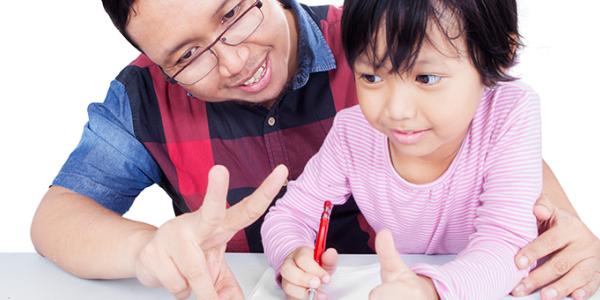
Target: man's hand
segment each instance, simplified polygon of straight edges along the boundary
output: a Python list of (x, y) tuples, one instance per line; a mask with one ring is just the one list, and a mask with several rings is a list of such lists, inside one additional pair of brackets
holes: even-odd
[(438, 299), (437, 293), (433, 284), (429, 278), (423, 277), (416, 274), (403, 262), (395, 247), (392, 235), (389, 231), (383, 230), (376, 235), (376, 250), (380, 263), (382, 284), (374, 288), (370, 293), (369, 300), (392, 299)]
[[(306, 299), (308, 295), (308, 289), (312, 288), (317, 289), (321, 287), (323, 283), (329, 283), (332, 275), (335, 270), (337, 262), (337, 253), (335, 249), (331, 248), (327, 249), (321, 257), (322, 267), (314, 260), (314, 250), (310, 247), (299, 247), (287, 256), (280, 268), (280, 272), (282, 279), (282, 288), (288, 299)], [(320, 296), (319, 299), (323, 298), (325, 296)]]
[(136, 276), (143, 285), (154, 287), (163, 286), (179, 299), (188, 298), (192, 292), (199, 299), (243, 299), (243, 294), (238, 284), (223, 258), (227, 243), (236, 232), (251, 224), (264, 213), (285, 182), (288, 172), (284, 166), (278, 166), (252, 194), (234, 206), (226, 210), (226, 200), (229, 182), (229, 175), (226, 168), (216, 165), (210, 171), (206, 195), (202, 206), (197, 211), (185, 214), (170, 220), (161, 226), (139, 253), (136, 260)]
[(600, 285), (600, 241), (585, 225), (578, 217), (553, 205), (542, 195), (534, 208), (534, 213), (538, 221), (540, 236), (518, 252), (515, 258), (515, 262), (520, 269), (526, 268), (536, 261), (542, 258), (547, 259), (534, 270), (516, 286), (512, 293), (516, 296), (523, 296), (529, 294), (539, 288), (544, 287), (541, 291), (542, 300), (561, 299), (569, 295), (575, 299), (587, 299), (597, 291)]

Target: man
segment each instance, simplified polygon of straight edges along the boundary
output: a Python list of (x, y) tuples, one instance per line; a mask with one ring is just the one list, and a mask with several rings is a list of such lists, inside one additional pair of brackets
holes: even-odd
[[(286, 178), (292, 180), (300, 174), (306, 162), (319, 148), (337, 111), (356, 104), (353, 78), (341, 50), (339, 27), (340, 10), (332, 7), (302, 7), (294, 1), (219, 0), (131, 1), (103, 0), (104, 6), (116, 27), (143, 54), (120, 73), (112, 84), (104, 103), (89, 105), (89, 120), (80, 143), (68, 159), (40, 204), (32, 225), (32, 239), (37, 250), (69, 272), (84, 278), (110, 278), (137, 277), (144, 285), (165, 287), (179, 299), (194, 293), (201, 298), (242, 298), (241, 291), (223, 260), (224, 250), (262, 252), (259, 230), (268, 201), (284, 193)], [(536, 214), (550, 229), (517, 257), (517, 263), (526, 257), (525, 266), (558, 249), (562, 249), (523, 282), (524, 286), (519, 292), (525, 293), (563, 276), (546, 290), (556, 289), (557, 297), (582, 289), (591, 295), (598, 287), (600, 242), (579, 220), (549, 168), (545, 166), (545, 191), (548, 200), (536, 208)], [(351, 199), (346, 205), (335, 209), (331, 226), (332, 245), (342, 253), (372, 253), (374, 236)], [(177, 217), (158, 228), (121, 217), (141, 191), (156, 182), (171, 196)]]

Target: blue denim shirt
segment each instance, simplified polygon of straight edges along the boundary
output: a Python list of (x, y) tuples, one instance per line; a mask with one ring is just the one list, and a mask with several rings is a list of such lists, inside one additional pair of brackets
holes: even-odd
[[(161, 180), (161, 172), (157, 164), (146, 149), (136, 138), (134, 134), (131, 110), (128, 96), (122, 83), (115, 80), (111, 84), (103, 103), (93, 103), (88, 106), (89, 121), (85, 126), (80, 143), (70, 155), (52, 184), (66, 188), (91, 198), (108, 209), (123, 214), (130, 208), (134, 200), (143, 189)], [(298, 50), (299, 68), (291, 83), (291, 89), (298, 89), (306, 85), (311, 73), (331, 70), (337, 68), (334, 57), (318, 26), (297, 1), (286, 1), (297, 18), (298, 32)]]

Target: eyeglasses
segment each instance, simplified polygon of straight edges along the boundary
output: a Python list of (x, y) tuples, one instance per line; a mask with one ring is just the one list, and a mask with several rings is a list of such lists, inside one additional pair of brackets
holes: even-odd
[[(169, 80), (174, 83), (178, 82), (185, 85), (193, 85), (208, 75), (215, 67), (218, 63), (218, 58), (212, 49), (216, 43), (221, 42), (230, 46), (237, 46), (251, 36), (262, 22), (264, 17), (261, 10), (263, 4), (261, 0), (242, 0), (239, 4), (228, 12), (223, 17), (234, 21), (226, 21), (222, 24), (228, 27), (208, 46), (203, 50), (192, 53), (190, 57), (186, 58), (187, 62), (177, 71), (171, 75), (165, 72)], [(182, 56), (187, 56), (187, 53)], [(235, 18), (237, 14), (239, 17)]]

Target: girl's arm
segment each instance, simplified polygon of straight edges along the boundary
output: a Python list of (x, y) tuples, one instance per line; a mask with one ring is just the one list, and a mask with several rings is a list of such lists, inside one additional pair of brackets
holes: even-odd
[(350, 194), (350, 189), (347, 183), (343, 142), (337, 131), (337, 127), (340, 122), (339, 118), (344, 112), (340, 112), (334, 121), (333, 126), (318, 153), (311, 158), (304, 169), (303, 173), (294, 181), (290, 181), (285, 194), (267, 214), (261, 229), (261, 233), (264, 250), (269, 264), (278, 272), (285, 258), (296, 249), (304, 246), (314, 248), (314, 242), (325, 200), (330, 200), (335, 206), (345, 203)]
[[(505, 116), (495, 116), (500, 127), (495, 129), (490, 142), (490, 147), (487, 151), (484, 174), (485, 178), (480, 200), (480, 205), (476, 212), (475, 223), (476, 232), (471, 235), (467, 247), (452, 261), (444, 265), (438, 266), (422, 264), (412, 267), (416, 273), (431, 278), (441, 299), (498, 299), (509, 293), (522, 277), (526, 276), (528, 270), (519, 270), (514, 263), (514, 256), (518, 250), (536, 237), (537, 232), (536, 221), (532, 212), (534, 204), (541, 192), (542, 185), (541, 130), (539, 106), (537, 96), (533, 93), (523, 89), (519, 99), (495, 110), (499, 114), (505, 109), (511, 109)], [(506, 94), (515, 94), (515, 90), (506, 90)]]

